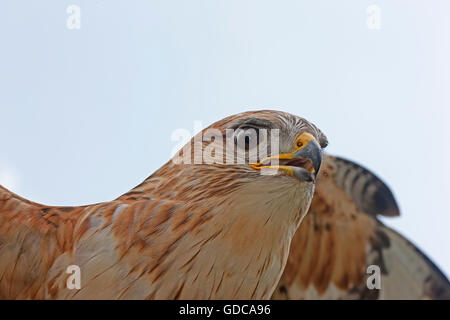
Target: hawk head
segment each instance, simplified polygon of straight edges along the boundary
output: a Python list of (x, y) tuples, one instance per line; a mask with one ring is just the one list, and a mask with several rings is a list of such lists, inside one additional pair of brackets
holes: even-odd
[(171, 160), (175, 163), (202, 165), (209, 165), (220, 168), (225, 164), (232, 170), (248, 171), (253, 179), (255, 174), (262, 175), (288, 176), (295, 177), (304, 182), (314, 182), (322, 160), (322, 150), (328, 143), (326, 137), (316, 126), (304, 119), (281, 111), (263, 110), (242, 113), (228, 117), (211, 125), (198, 134)]
[(273, 203), (277, 203), (292, 196), (298, 199), (287, 202), (301, 218), (306, 212), (314, 190), (315, 179), (322, 161), (322, 149), (327, 146), (327, 138), (316, 126), (305, 119), (285, 112), (269, 110), (243, 112), (226, 118), (211, 125), (200, 132), (187, 143), (166, 167), (175, 171), (172, 176), (183, 176), (183, 182), (172, 182), (171, 187), (179, 185), (181, 189), (187, 188), (183, 194), (188, 195), (191, 202), (199, 199), (207, 201), (225, 197), (231, 194), (247, 196), (244, 202), (255, 202), (257, 198), (261, 203), (258, 207), (263, 210), (264, 203), (273, 198)]

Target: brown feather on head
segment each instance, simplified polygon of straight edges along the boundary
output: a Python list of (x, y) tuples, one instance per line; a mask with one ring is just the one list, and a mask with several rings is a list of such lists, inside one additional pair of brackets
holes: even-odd
[(249, 169), (248, 164), (254, 171), (269, 172), (271, 168), (274, 174), (294, 176), (302, 180), (313, 181), (319, 169), (322, 158), (322, 148), (326, 147), (328, 143), (324, 134), (312, 124), (304, 119), (284, 112), (267, 110), (243, 113), (225, 118), (211, 125), (198, 134), (175, 155), (171, 162), (178, 163), (191, 164), (236, 165), (246, 165), (244, 169)]

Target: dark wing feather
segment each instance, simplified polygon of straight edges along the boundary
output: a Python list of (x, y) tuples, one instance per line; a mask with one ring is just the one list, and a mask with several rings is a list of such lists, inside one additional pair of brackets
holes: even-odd
[[(302, 222), (293, 239), (287, 264), (279, 285), (273, 296), (273, 299), (450, 299), (450, 283), (434, 264), (418, 249), (405, 238), (379, 221), (376, 215), (393, 216), (399, 215), (399, 210), (393, 195), (387, 186), (371, 172), (350, 161), (326, 155), (318, 180), (314, 198), (309, 212)], [(368, 265), (378, 265), (381, 271), (381, 289), (368, 289), (366, 284), (368, 275), (367, 270)]]
[(337, 187), (342, 189), (361, 212), (375, 216), (379, 214), (385, 216), (399, 216), (399, 209), (395, 199), (389, 187), (380, 179), (374, 174), (365, 168), (351, 161), (336, 157), (326, 156), (330, 163), (334, 164), (334, 172), (333, 180)]

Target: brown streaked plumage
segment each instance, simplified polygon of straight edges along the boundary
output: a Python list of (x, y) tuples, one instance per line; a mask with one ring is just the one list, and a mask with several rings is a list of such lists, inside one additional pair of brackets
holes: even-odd
[[(308, 209), (313, 194), (314, 184), (289, 175), (287, 170), (281, 170), (275, 175), (264, 175), (247, 164), (175, 164), (169, 161), (137, 187), (113, 201), (80, 207), (50, 207), (28, 201), (0, 186), (0, 299), (199, 299), (203, 298), (226, 299), (263, 299), (270, 298), (279, 280), (286, 262), (291, 238)], [(280, 153), (292, 153), (307, 149), (296, 145), (296, 139), (304, 133), (314, 138), (311, 144), (325, 146), (326, 138), (314, 125), (299, 117), (276, 111), (259, 111), (239, 114), (220, 121), (210, 126), (224, 133), (225, 129), (241, 127), (250, 123), (254, 128), (259, 123), (280, 129)], [(71, 290), (66, 287), (68, 265), (78, 265), (81, 271), (81, 290)]]
[[(318, 179), (314, 197), (309, 211), (293, 238), (287, 264), (279, 285), (273, 296), (274, 299), (450, 299), (450, 283), (434, 264), (412, 244), (399, 234), (383, 224), (377, 217), (378, 214), (386, 216), (399, 216), (399, 210), (392, 193), (386, 185), (372, 173), (356, 164), (340, 158), (325, 155), (321, 171)], [(369, 290), (366, 284), (369, 275), (366, 271), (369, 265), (376, 265), (380, 267), (381, 275), (381, 288)]]

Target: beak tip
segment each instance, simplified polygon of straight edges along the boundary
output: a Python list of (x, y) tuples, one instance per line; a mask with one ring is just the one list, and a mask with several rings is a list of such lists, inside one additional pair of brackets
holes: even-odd
[(316, 174), (313, 172), (312, 172), (300, 167), (296, 167), (294, 170), (294, 176), (301, 180), (306, 182), (310, 182), (315, 183), (316, 178)]

